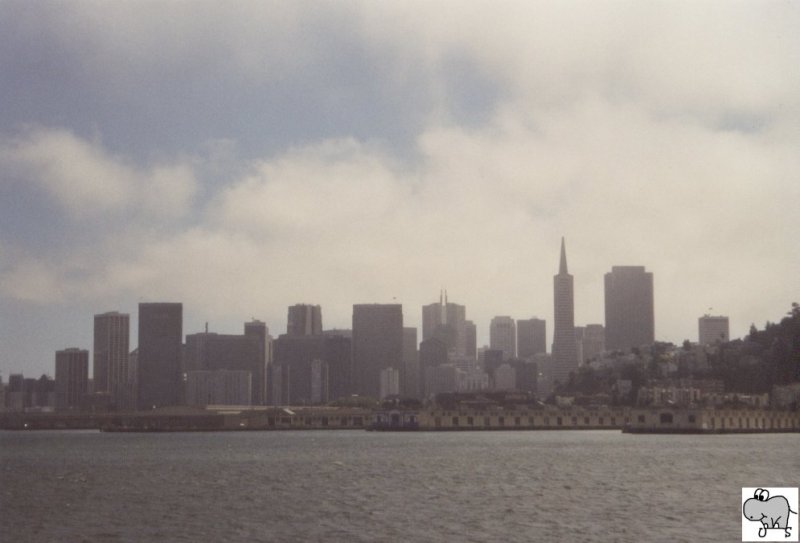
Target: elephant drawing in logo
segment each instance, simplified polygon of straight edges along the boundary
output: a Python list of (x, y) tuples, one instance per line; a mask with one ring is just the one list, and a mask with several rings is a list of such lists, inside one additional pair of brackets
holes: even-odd
[(797, 512), (791, 510), (789, 503), (786, 497), (780, 496), (769, 497), (769, 491), (759, 488), (754, 492), (754, 497), (745, 501), (743, 505), (743, 515), (749, 520), (762, 523), (758, 533), (759, 537), (765, 537), (768, 529), (783, 529), (786, 537), (790, 537), (789, 516), (792, 513), (797, 514)]

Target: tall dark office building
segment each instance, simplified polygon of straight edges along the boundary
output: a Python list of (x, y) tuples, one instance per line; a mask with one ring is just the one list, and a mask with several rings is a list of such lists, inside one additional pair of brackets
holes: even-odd
[(574, 327), (574, 295), (573, 276), (568, 272), (564, 238), (562, 236), (559, 272), (554, 278), (554, 320), (553, 357), (554, 366), (553, 373), (554, 379), (562, 383), (566, 383), (570, 373), (576, 371), (578, 367), (578, 357), (576, 339)]
[(425, 398), (434, 393), (436, 387), (432, 385), (436, 375), (435, 371), (438, 367), (448, 365), (448, 353), (447, 346), (444, 341), (434, 336), (421, 342), (419, 346), (420, 392), (421, 397)]
[(605, 274), (605, 347), (609, 350), (626, 350), (654, 343), (654, 309), (653, 274), (645, 271), (645, 266), (613, 266), (611, 272)]
[(415, 398), (420, 398), (420, 388), (421, 376), (419, 360), (419, 355), (417, 339), (417, 329), (413, 327), (403, 327), (403, 372), (401, 372), (403, 394), (408, 397)]
[(288, 307), (287, 335), (294, 336), (319, 335), (323, 334), (322, 325), (321, 308), (319, 305), (298, 304)]
[(138, 409), (143, 410), (158, 407), (179, 405), (181, 400), (182, 314), (182, 303), (139, 303), (137, 389)]
[(380, 398), (380, 374), (382, 369), (391, 368), (401, 370), (403, 366), (403, 325), (402, 304), (355, 304), (353, 308), (352, 346), (353, 350), (353, 382), (355, 390), (359, 395)]
[(24, 408), (24, 374), (11, 374), (9, 377), (9, 381), (6, 390), (5, 404), (3, 405), (10, 411), (22, 411)]
[(78, 348), (71, 348), (55, 352), (55, 381), (56, 409), (70, 409), (79, 408), (87, 392), (88, 382), (89, 352)]
[(332, 401), (352, 395), (352, 338), (342, 335), (330, 334), (325, 336), (324, 349), (324, 361), (327, 367), (327, 391), (323, 394), (327, 394), (327, 401)]
[(206, 371), (245, 371), (251, 373), (249, 405), (264, 405), (264, 382), (265, 364), (264, 353), (261, 338), (257, 335), (240, 335), (209, 333), (204, 333), (190, 334), (186, 336), (185, 358), (183, 364), (183, 372)]
[(351, 339), (340, 335), (286, 335), (278, 336), (274, 343), (274, 360), (270, 368), (272, 376), (270, 380), (270, 405), (299, 405), (322, 404), (350, 395), (351, 347)]
[(525, 359), (531, 359), (534, 355), (539, 354), (546, 353), (546, 320), (535, 318), (525, 320), (517, 320), (517, 357)]
[(116, 312), (109, 312), (94, 316), (94, 338), (93, 367), (94, 393), (109, 393), (113, 403), (119, 407), (126, 405), (126, 393), (128, 388), (129, 326), (129, 315)]
[(445, 342), (449, 354), (455, 357), (464, 357), (467, 350), (466, 323), (466, 310), (464, 305), (450, 303), (447, 299), (447, 292), (440, 292), (440, 298), (439, 302), (427, 305), (422, 307), (422, 341), (435, 337)]
[(253, 375), (253, 384), (254, 394), (259, 398), (257, 405), (266, 404), (267, 394), (267, 366), (271, 361), (272, 338), (269, 334), (269, 330), (265, 323), (259, 320), (254, 319), (244, 324), (244, 335), (256, 339), (259, 345), (261, 353), (260, 375)]
[(465, 357), (474, 361), (477, 359), (477, 331), (475, 323), (471, 320), (467, 320), (464, 325), (465, 335)]

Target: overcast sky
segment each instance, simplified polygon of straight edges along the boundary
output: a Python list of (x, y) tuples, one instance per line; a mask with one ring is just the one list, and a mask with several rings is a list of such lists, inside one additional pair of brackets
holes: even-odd
[(184, 334), (198, 332), (208, 320), (211, 331), (240, 334), (244, 320), (264, 319), (274, 336), (285, 332), (287, 306), (302, 302), (322, 305), (324, 327), (350, 328), (353, 303), (403, 303), (405, 325), (420, 326), (422, 305), (435, 301), (442, 286), (478, 326), (479, 343), (488, 342), (489, 320), (496, 315), (545, 318), (552, 337), (553, 285), (561, 236), (565, 236), (570, 271), (575, 277), (575, 323), (604, 323), (603, 275), (614, 265), (643, 265), (654, 274), (657, 340), (697, 340), (697, 317), (707, 312), (730, 316), (732, 337), (781, 318), (800, 295), (800, 2), (506, 2), (401, 0), (392, 2), (32, 2), (0, 1), (0, 373), (53, 374), (54, 350), (74, 346), (91, 349), (93, 315), (114, 309), (132, 314), (131, 346), (135, 346), (137, 304), (141, 301), (179, 301), (184, 303)]

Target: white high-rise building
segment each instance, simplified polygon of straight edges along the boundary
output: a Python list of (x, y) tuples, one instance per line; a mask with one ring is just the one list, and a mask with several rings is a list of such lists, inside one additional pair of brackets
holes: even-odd
[(729, 341), (729, 318), (726, 316), (716, 316), (704, 315), (698, 319), (698, 327), (699, 343), (702, 345), (711, 345), (718, 342), (725, 342)]
[(395, 396), (399, 394), (400, 390), (400, 374), (399, 370), (392, 367), (381, 369), (380, 374), (380, 399), (384, 399), (390, 396)]
[(491, 349), (503, 351), (503, 359), (508, 360), (516, 357), (517, 338), (516, 337), (516, 323), (510, 316), (496, 316), (491, 320), (490, 327), (490, 345)]
[(110, 312), (94, 315), (94, 335), (93, 370), (94, 392), (109, 393), (113, 402), (118, 407), (126, 407), (126, 392), (129, 387), (128, 378), (129, 334), (129, 315), (117, 312)]

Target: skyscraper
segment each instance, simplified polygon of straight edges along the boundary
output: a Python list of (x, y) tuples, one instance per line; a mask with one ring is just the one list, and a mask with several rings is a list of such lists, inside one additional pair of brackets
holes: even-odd
[(353, 309), (352, 345), (353, 351), (353, 380), (355, 391), (361, 395), (378, 398), (380, 394), (380, 374), (382, 369), (391, 368), (399, 369), (403, 367), (403, 325), (402, 304), (354, 304)]
[(465, 357), (475, 362), (477, 358), (477, 329), (475, 324), (472, 320), (467, 320), (464, 327), (465, 331)]
[(252, 395), (252, 372), (240, 370), (201, 370), (188, 372), (186, 376), (186, 405), (195, 406), (220, 405), (251, 405)]
[(278, 337), (274, 342), (274, 359), (270, 366), (269, 401), (270, 405), (303, 405), (325, 403), (347, 396), (351, 393), (351, 339), (340, 335), (329, 334), (319, 335), (292, 335), (286, 334)]
[(494, 350), (499, 350), (503, 351), (503, 359), (508, 360), (516, 357), (516, 325), (514, 319), (508, 316), (495, 316), (490, 323), (490, 348)]
[(181, 383), (182, 327), (182, 303), (139, 303), (137, 380), (138, 398), (137, 405), (140, 410), (179, 404), (181, 399)]
[(613, 266), (611, 272), (605, 274), (605, 341), (607, 350), (626, 350), (654, 343), (654, 311), (653, 274), (645, 271), (645, 266)]
[(55, 377), (56, 409), (72, 409), (80, 407), (82, 401), (87, 392), (89, 356), (88, 351), (76, 348), (71, 348), (55, 352)]
[(436, 368), (447, 365), (448, 359), (447, 346), (439, 337), (432, 337), (421, 342), (419, 346), (420, 388), (420, 394), (422, 398), (428, 397), (432, 394), (438, 392), (442, 392), (441, 387), (438, 388), (432, 384), (436, 377)]
[[(6, 397), (4, 406), (11, 411), (22, 411), (24, 408), (24, 374), (11, 374), (6, 389)], [(59, 407), (58, 402), (55, 407)]]
[(259, 320), (254, 319), (249, 322), (244, 323), (244, 335), (256, 339), (259, 345), (261, 353), (261, 358), (259, 366), (260, 370), (253, 376), (252, 383), (256, 404), (266, 404), (267, 390), (266, 375), (267, 377), (267, 365), (271, 362), (272, 344), (272, 340), (268, 328), (265, 323)]
[(265, 365), (262, 338), (257, 335), (243, 335), (221, 334), (204, 332), (186, 335), (186, 345), (182, 367), (184, 372), (190, 373), (198, 371), (224, 371), (228, 372), (239, 371), (249, 372), (251, 377), (248, 383), (250, 396), (246, 405), (262, 405), (264, 401), (264, 379)]
[(297, 304), (288, 308), (287, 335), (293, 336), (314, 335), (322, 335), (322, 325), (321, 308), (319, 305)]
[(564, 383), (568, 380), (570, 372), (576, 371), (578, 367), (578, 357), (574, 324), (574, 292), (573, 277), (568, 272), (564, 238), (562, 236), (559, 272), (554, 278), (554, 317), (553, 358), (553, 376), (555, 380)]
[(466, 306), (448, 302), (446, 290), (440, 296), (439, 302), (427, 305), (422, 307), (422, 341), (435, 337), (444, 341), (451, 357), (464, 357), (467, 351), (466, 320)]
[(129, 403), (130, 399), (126, 397), (128, 389), (129, 323), (129, 315), (116, 312), (110, 312), (94, 315), (94, 341), (93, 366), (94, 392), (107, 393), (111, 395), (112, 403), (120, 407), (125, 406)]
[(711, 345), (717, 342), (725, 342), (729, 341), (729, 319), (725, 316), (717, 316), (705, 315), (698, 319), (698, 325), (699, 343), (702, 345)]
[(415, 398), (420, 398), (421, 394), (420, 388), (421, 376), (417, 338), (417, 329), (413, 327), (403, 327), (403, 366), (401, 391), (402, 389), (405, 396)]
[(535, 355), (546, 352), (546, 321), (535, 317), (527, 320), (517, 320), (517, 356), (520, 358), (529, 359)]
[(603, 325), (599, 324), (588, 324), (585, 326), (582, 343), (582, 362), (588, 361), (593, 359), (605, 351), (605, 330)]

